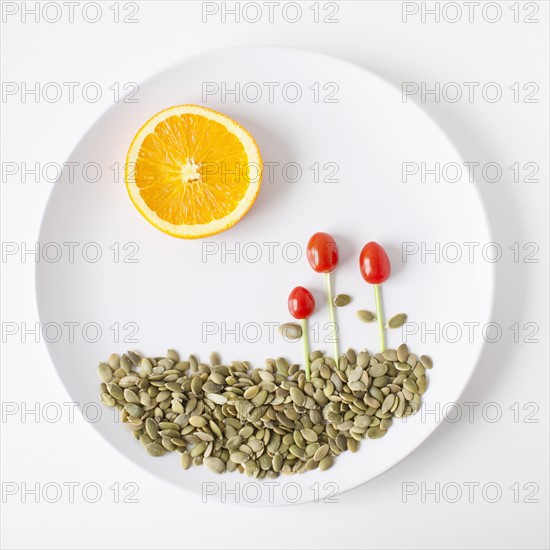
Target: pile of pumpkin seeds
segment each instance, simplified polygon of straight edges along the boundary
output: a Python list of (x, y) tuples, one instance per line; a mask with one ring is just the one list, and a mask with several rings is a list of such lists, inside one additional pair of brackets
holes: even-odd
[(397, 348), (370, 355), (366, 350), (356, 353), (352, 348), (341, 356), (338, 364), (320, 351), (311, 352), (311, 381), (306, 381), (305, 372), (296, 364), (290, 365), (284, 358), (266, 359), (265, 368), (252, 368), (247, 361), (235, 361), (224, 365), (216, 352), (210, 355), (210, 364), (202, 363), (193, 355), (182, 361), (175, 350), (168, 350), (166, 357), (143, 357), (132, 350), (123, 355), (113, 354), (98, 367), (101, 384), (100, 400), (103, 404), (120, 410), (122, 420), (151, 456), (158, 457), (172, 451), (179, 453), (183, 469), (202, 464), (215, 473), (238, 471), (257, 478), (274, 478), (281, 474), (294, 474), (316, 469), (326, 470), (332, 466), (335, 458), (345, 451), (357, 452), (362, 438), (376, 439), (385, 436), (394, 418), (401, 418), (416, 413), (428, 384), (426, 369), (432, 369), (432, 360), (426, 356), (418, 357), (402, 344)]

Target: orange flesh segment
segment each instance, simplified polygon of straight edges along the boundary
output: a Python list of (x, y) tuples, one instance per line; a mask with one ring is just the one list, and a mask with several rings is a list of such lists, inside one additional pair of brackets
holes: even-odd
[(224, 217), (233, 211), (245, 194), (250, 182), (248, 171), (248, 157), (241, 141), (222, 124), (196, 114), (184, 114), (176, 116), (171, 116), (157, 124), (153, 132), (146, 136), (139, 151), (135, 167), (135, 182), (144, 201), (160, 218), (173, 225), (189, 225), (204, 224)]

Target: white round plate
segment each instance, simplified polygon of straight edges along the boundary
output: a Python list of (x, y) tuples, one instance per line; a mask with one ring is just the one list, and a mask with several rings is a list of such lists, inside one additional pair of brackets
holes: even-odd
[[(353, 303), (337, 311), (342, 348), (378, 350), (377, 326), (359, 323), (354, 312), (359, 309), (374, 310), (373, 289), (362, 280), (358, 268), (358, 255), (364, 243), (375, 239), (387, 249), (394, 273), (382, 288), (386, 316), (405, 311), (410, 318), (403, 330), (387, 330), (388, 345), (395, 346), (405, 340), (413, 352), (433, 356), (434, 364), (424, 406), (444, 412), (458, 399), (474, 369), (482, 348), (482, 338), (469, 339), (466, 323), (479, 323), (477, 330), (489, 321), (493, 292), (493, 266), (481, 257), (482, 246), (492, 240), (479, 194), (466, 173), (455, 183), (422, 182), (419, 175), (402, 182), (403, 162), (463, 164), (455, 147), (427, 115), (382, 79), (353, 64), (313, 52), (279, 47), (242, 47), (213, 51), (187, 60), (147, 80), (132, 98), (138, 102), (119, 102), (104, 114), (83, 137), (67, 161), (75, 168), (74, 177), (67, 169), (52, 191), (41, 226), (40, 243), (58, 243), (64, 252), (58, 261), (41, 261), (37, 266), (37, 297), (42, 325), (51, 322), (48, 347), (55, 367), (73, 400), (84, 406), (98, 401), (97, 363), (111, 353), (134, 349), (155, 357), (169, 348), (207, 360), (210, 351), (218, 351), (224, 361), (247, 360), (262, 368), (266, 357), (287, 356), (292, 362), (301, 362), (301, 343), (285, 343), (274, 327), (289, 320), (286, 297), (293, 286), (304, 285), (313, 291), (318, 307), (311, 320), (311, 348), (331, 351), (323, 277), (309, 268), (304, 247), (314, 231), (329, 231), (339, 243), (341, 260), (334, 277), (335, 292), (352, 295)], [(260, 195), (249, 213), (232, 230), (194, 242), (169, 237), (152, 227), (133, 207), (121, 176), (126, 153), (134, 134), (149, 117), (168, 106), (193, 102), (222, 112), (241, 123), (257, 139), (266, 167)], [(301, 503), (316, 498), (311, 487), (342, 492), (375, 478), (411, 453), (439, 425), (434, 415), (418, 414), (404, 422), (396, 421), (384, 439), (363, 441), (359, 452), (340, 455), (332, 469), (277, 479), (279, 486), (245, 485), (253, 480), (237, 473), (216, 477), (201, 466), (182, 471), (176, 452), (157, 459), (150, 457), (105, 408), (100, 421), (91, 425), (126, 457), (170, 484), (198, 493), (207, 489), (211, 498), (223, 496), (220, 487), (247, 491), (240, 502), (251, 502), (259, 495), (258, 504), (283, 504), (294, 501), (299, 489)], [(86, 163), (98, 163), (103, 173), (96, 183), (93, 164), (82, 170)], [(480, 243), (471, 262), (466, 243)], [(440, 246), (440, 258), (420, 252)], [(67, 323), (76, 323), (72, 338)], [(58, 342), (55, 326), (63, 328)], [(453, 262), (458, 249), (463, 257)]]

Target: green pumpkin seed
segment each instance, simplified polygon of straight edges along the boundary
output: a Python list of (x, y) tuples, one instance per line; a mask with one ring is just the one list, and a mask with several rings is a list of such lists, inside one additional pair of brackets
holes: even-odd
[(295, 444), (291, 444), (289, 448), (290, 453), (296, 457), (302, 460), (305, 459), (305, 450), (299, 447)]
[(120, 364), (120, 357), (117, 353), (113, 353), (109, 356), (108, 361), (108, 365), (114, 370), (118, 369)]
[(381, 407), (382, 412), (388, 412), (392, 407), (395, 401), (395, 394), (389, 393), (391, 394), (387, 395)]
[(256, 407), (258, 407), (262, 406), (265, 402), (267, 398), (268, 394), (265, 390), (261, 390), (251, 401)]
[(184, 428), (188, 425), (189, 421), (189, 417), (184, 414), (180, 414), (174, 419), (174, 423), (182, 428)]
[[(366, 428), (371, 425), (372, 419), (370, 416), (365, 415), (360, 415), (355, 417), (353, 422), (356, 427), (361, 428)], [(377, 401), (378, 407), (379, 405)]]
[(423, 395), (427, 389), (428, 383), (427, 377), (423, 375), (418, 378), (416, 382), (418, 389), (418, 394)]
[(101, 380), (105, 383), (107, 383), (111, 381), (113, 377), (113, 371), (109, 365), (110, 364), (104, 363), (100, 363), (98, 366), (98, 373)]
[(171, 439), (167, 437), (162, 437), (162, 446), (168, 451), (175, 451), (176, 447), (174, 443), (172, 443)]
[(181, 385), (178, 384), (174, 382), (167, 382), (165, 385), (166, 389), (172, 392), (181, 392), (182, 388)]
[(424, 366), (420, 363), (418, 363), (413, 370), (413, 374), (418, 378), (425, 375), (426, 370)]
[(159, 430), (173, 430), (178, 431), (179, 427), (179, 425), (175, 423), (171, 422), (159, 422), (157, 427), (161, 429)]
[(245, 440), (246, 440), (253, 434), (254, 430), (255, 429), (251, 426), (249, 425), (244, 427), (239, 431), (239, 435)]
[(222, 474), (225, 470), (225, 463), (218, 458), (210, 456), (210, 457), (203, 459), (203, 463), (207, 469), (214, 473), (218, 474)]
[(179, 361), (179, 355), (177, 351), (172, 349), (168, 349), (167, 351), (166, 358), (170, 360), (174, 363), (180, 362)]
[(369, 439), (376, 439), (382, 437), (386, 434), (386, 431), (381, 429), (377, 427), (372, 427), (367, 430), (366, 434)]
[(249, 455), (241, 451), (238, 451), (231, 453), (230, 456), (231, 461), (237, 464), (242, 464), (248, 461), (249, 459)]
[(350, 365), (355, 365), (357, 362), (357, 355), (355, 351), (351, 348), (349, 348), (346, 352), (346, 356)]
[(404, 397), (407, 401), (411, 401), (413, 399), (414, 395), (414, 393), (404, 388), (402, 391)]
[(169, 399), (171, 396), (171, 392), (165, 390), (160, 392), (159, 392), (156, 398), (157, 402), (160, 403), (164, 401)]
[(402, 363), (406, 363), (409, 353), (408, 346), (404, 343), (402, 343), (397, 349), (397, 360)]
[(390, 418), (385, 418), (380, 421), (380, 429), (385, 431), (390, 427), (392, 423), (392, 419)]
[(348, 384), (351, 383), (355, 382), (359, 380), (363, 374), (364, 370), (360, 367), (355, 367), (357, 368), (353, 369), (348, 377)]
[(406, 321), (408, 316), (404, 313), (400, 313), (391, 317), (388, 321), (386, 325), (386, 328), (391, 328), (393, 329), (401, 327)]
[(283, 458), (281, 454), (277, 452), (273, 457), (272, 463), (273, 467), (274, 472), (278, 472), (281, 470), (283, 463)]
[(403, 382), (403, 387), (407, 390), (412, 393), (418, 393), (418, 389), (417, 385), (414, 381), (409, 378), (406, 378)]
[(243, 442), (243, 438), (239, 435), (235, 435), (229, 439), (228, 440), (226, 444), (227, 450), (228, 448), (231, 452), (233, 450), (237, 450)]
[(374, 388), (381, 388), (391, 383), (391, 378), (388, 376), (384, 375), (379, 377), (374, 378), (372, 384)]
[(213, 367), (221, 364), (221, 359), (218, 353), (214, 352), (211, 352), (209, 356), (210, 365)]
[(381, 392), (379, 388), (375, 387), (371, 387), (369, 391), (370, 395), (375, 399), (380, 402), (380, 405), (382, 403), (385, 397), (383, 393)]
[(169, 429), (170, 430), (162, 430), (161, 429), (160, 434), (162, 437), (175, 438), (179, 436), (179, 432), (178, 431)]
[(314, 430), (309, 428), (306, 428), (301, 431), (301, 434), (306, 441), (311, 442), (317, 442), (318, 440), (318, 435)]
[[(153, 367), (151, 361), (147, 358), (143, 358), (140, 363), (140, 374), (145, 376), (146, 375), (151, 375), (152, 373)], [(130, 370), (127, 371), (130, 372)]]
[(145, 447), (154, 442), (147, 434), (142, 434), (139, 438), (140, 443)]
[(207, 447), (207, 443), (203, 441), (201, 441), (198, 443), (191, 449), (190, 454), (192, 458), (196, 458), (204, 453)]
[(214, 383), (219, 384), (223, 386), (226, 382), (226, 376), (220, 372), (213, 372), (210, 376), (210, 378)]
[[(120, 359), (120, 368), (127, 374), (131, 371), (132, 367), (132, 363), (127, 355), (122, 355)], [(151, 373), (146, 373), (149, 374)]]
[(306, 462), (305, 467), (305, 468), (307, 471), (311, 471), (317, 468), (319, 464), (319, 463), (314, 460), (314, 459), (310, 459)]
[(292, 400), (297, 406), (301, 407), (304, 405), (305, 401), (305, 396), (301, 390), (299, 388), (295, 387), (291, 387), (290, 390), (290, 396)]
[(314, 455), (313, 458), (316, 462), (320, 462), (322, 459), (326, 457), (330, 449), (328, 444), (323, 444), (317, 450)]
[(181, 461), (181, 465), (184, 470), (188, 470), (191, 466), (193, 460), (189, 452), (183, 452), (181, 456), (180, 463)]
[(138, 366), (140, 363), (142, 358), (140, 354), (134, 351), (128, 351), (127, 354), (133, 366)]
[(281, 334), (285, 339), (292, 340), (296, 340), (301, 338), (302, 334), (302, 330), (301, 326), (296, 323), (285, 323), (278, 327)]
[(158, 457), (163, 456), (166, 452), (166, 450), (160, 445), (156, 443), (152, 443), (146, 446), (146, 448), (148, 454), (154, 457)]
[(420, 358), (420, 362), (421, 362), (425, 369), (429, 369), (433, 368), (433, 364), (432, 360), (429, 356), (423, 355)]
[(403, 416), (406, 402), (402, 392), (398, 392), (397, 396), (398, 404), (398, 405), (394, 411), (394, 415), (398, 418), (400, 418)]
[(158, 436), (158, 429), (157, 424), (154, 419), (150, 418), (147, 418), (145, 424), (145, 428), (147, 433), (152, 440), (155, 440)]
[(204, 418), (200, 416), (191, 416), (189, 419), (189, 424), (190, 424), (195, 427), (200, 428), (206, 426), (207, 422), (208, 421)]
[(218, 405), (222, 405), (228, 402), (228, 400), (225, 396), (218, 394), (207, 393), (205, 397), (214, 403)]
[(369, 363), (370, 359), (369, 353), (365, 351), (361, 351), (357, 356), (357, 365), (363, 369), (367, 367)]
[(367, 310), (360, 310), (356, 312), (356, 314), (360, 321), (364, 322), (365, 323), (369, 323), (373, 322), (376, 318), (375, 314)]
[(289, 375), (289, 365), (286, 359), (280, 357), (276, 359), (276, 365), (277, 371), (281, 374), (286, 377)]
[(246, 399), (251, 399), (253, 398), (258, 394), (260, 390), (259, 386), (252, 386), (248, 388), (247, 388), (242, 396)]
[(125, 389), (124, 392), (124, 398), (127, 402), (131, 403), (140, 404), (140, 399), (138, 395), (133, 391), (129, 389)]
[(124, 408), (128, 413), (130, 416), (136, 418), (140, 417), (143, 413), (143, 408), (138, 405), (134, 403), (129, 403), (124, 406)]
[(248, 441), (248, 446), (254, 454), (255, 453), (259, 453), (263, 452), (264, 446), (263, 442), (257, 439), (252, 439)]
[(347, 305), (351, 302), (351, 298), (349, 295), (345, 294), (339, 294), (335, 296), (333, 300), (333, 304), (338, 307), (343, 307)]
[(389, 361), (397, 361), (398, 359), (396, 350), (390, 349), (385, 349), (385, 350), (381, 352), (384, 359), (388, 360)]
[(123, 400), (124, 398), (124, 390), (117, 384), (113, 382), (111, 382), (107, 384), (107, 390), (110, 395), (116, 400)]
[(223, 388), (222, 384), (217, 384), (212, 381), (213, 380), (208, 380), (203, 384), (202, 389), (205, 393), (219, 393)]
[(388, 366), (384, 363), (380, 363), (375, 365), (374, 365), (369, 369), (369, 373), (371, 377), (376, 378), (383, 376), (387, 373), (388, 370)]
[(114, 398), (112, 396), (105, 392), (101, 393), (100, 398), (101, 402), (108, 407), (114, 407), (116, 403)]
[(330, 456), (325, 456), (319, 463), (319, 468), (321, 471), (325, 471), (332, 467), (334, 463), (334, 461), (333, 457), (329, 455)]
[(262, 454), (258, 460), (260, 468), (265, 471), (269, 470), (272, 466), (272, 459), (266, 454)]

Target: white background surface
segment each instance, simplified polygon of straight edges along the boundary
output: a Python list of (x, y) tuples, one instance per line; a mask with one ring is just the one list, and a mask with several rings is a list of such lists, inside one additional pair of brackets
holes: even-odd
[[(53, 103), (11, 96), (2, 98), (2, 162), (63, 162), (86, 128), (112, 103), (112, 83), (137, 82), (190, 54), (229, 45), (278, 44), (311, 48), (359, 63), (401, 88), (402, 82), (428, 83), (479, 82), (473, 102), (434, 102), (431, 96), (424, 104), (469, 162), (497, 162), (504, 171), (500, 182), (480, 181), (496, 241), (503, 249), (503, 259), (497, 263), (497, 293), (493, 319), (503, 330), (500, 342), (487, 345), (478, 369), (461, 400), (462, 419), (455, 423), (445, 422), (423, 446), (394, 469), (365, 486), (337, 497), (338, 503), (321, 503), (270, 510), (205, 504), (148, 476), (111, 450), (76, 412), (73, 419), (66, 408), (57, 423), (45, 420), (44, 405), (69, 401), (51, 366), (44, 344), (3, 334), (1, 383), (2, 413), (2, 546), (6, 548), (154, 548), (202, 547), (399, 548), (543, 548), (548, 546), (548, 107), (548, 4), (539, 1), (538, 24), (515, 23), (511, 3), (500, 3), (503, 17), (495, 23), (486, 22), (479, 8), (470, 24), (465, 11), (460, 22), (422, 23), (418, 14), (403, 24), (401, 2), (341, 2), (334, 24), (313, 23), (312, 2), (304, 2), (302, 19), (291, 25), (275, 10), (275, 22), (246, 23), (221, 22), (219, 14), (203, 24), (200, 2), (140, 3), (136, 24), (113, 23), (112, 2), (103, 2), (103, 17), (95, 24), (83, 22), (76, 7), (75, 22), (21, 22), (21, 16), (10, 16), (2, 27), (2, 81), (7, 82), (99, 82), (104, 98), (95, 104), (78, 99)], [(2, 181), (2, 242), (34, 243), (51, 183), (10, 177)], [(2, 263), (2, 321), (32, 326), (37, 321), (33, 281), (35, 264), (31, 255), (24, 262), (11, 256)], [(77, 482), (73, 504), (66, 489), (58, 503), (45, 502), (44, 496), (21, 498), (23, 488)], [(514, 182), (509, 166), (533, 161), (539, 166), (538, 183)], [(515, 103), (509, 87), (516, 83), (536, 82), (538, 103)], [(538, 263), (513, 262), (510, 245), (536, 242)], [(137, 483), (136, 503), (116, 503), (110, 485), (122, 484)], [(486, 102), (479, 91), (486, 82), (497, 82), (504, 94), (496, 103)], [(538, 324), (537, 343), (526, 342), (528, 331), (521, 330), (516, 344), (510, 325)], [(98, 483), (103, 497), (95, 504), (81, 497), (84, 483)], [(236, 532), (246, 516), (249, 527), (243, 539)], [(420, 489), (416, 495), (403, 496), (403, 484)], [(163, 529), (163, 515), (171, 517), (177, 528)], [(21, 409), (39, 406), (38, 416), (21, 414)], [(498, 502), (490, 502), (497, 486), (503, 491)], [(437, 491), (439, 503), (432, 493), (421, 497), (421, 488)], [(469, 419), (466, 403), (479, 403)], [(495, 409), (503, 413), (499, 421), (491, 422)], [(342, 534), (343, 526), (354, 526), (353, 532)], [(8, 496), (6, 489), (16, 487), (19, 493)], [(456, 484), (463, 490), (455, 503)], [(470, 499), (467, 487), (476, 487)], [(521, 19), (531, 12), (520, 10)]]

